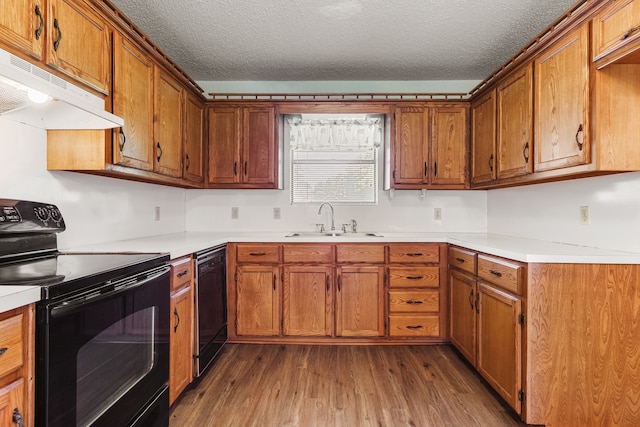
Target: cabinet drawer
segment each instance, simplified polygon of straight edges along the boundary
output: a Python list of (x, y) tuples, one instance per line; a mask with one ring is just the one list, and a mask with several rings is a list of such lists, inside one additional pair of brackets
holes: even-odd
[(324, 244), (296, 244), (294, 245), (285, 245), (283, 248), (283, 257), (285, 263), (333, 263), (333, 249), (332, 245)]
[(244, 245), (246, 244), (237, 244), (237, 262), (242, 263), (279, 263), (279, 245), (273, 244), (266, 244), (262, 245), (252, 244)]
[(339, 244), (336, 246), (337, 258), (337, 263), (356, 263), (360, 262), (365, 263), (384, 263), (384, 246), (377, 244)]
[(450, 247), (448, 253), (448, 262), (450, 266), (454, 267), (472, 274), (476, 274), (477, 260), (477, 253), (475, 252), (463, 249), (462, 248)]
[(413, 290), (409, 291), (401, 290), (389, 290), (389, 309), (390, 313), (404, 313), (411, 312), (415, 313), (438, 312), (439, 310), (439, 290)]
[(439, 245), (412, 244), (393, 244), (389, 246), (389, 263), (439, 263)]
[(628, 44), (630, 40), (638, 38), (640, 32), (637, 28), (640, 24), (640, 1), (634, 0), (619, 0), (621, 1), (612, 2), (610, 6), (602, 10), (593, 20), (592, 31), (594, 58), (596, 59), (604, 54), (616, 49), (619, 45)]
[(478, 257), (478, 270), (477, 275), (478, 277), (501, 287), (516, 294), (521, 295), (523, 286), (525, 269), (524, 265), (515, 261), (511, 261), (479, 254)]
[(390, 328), (389, 333), (390, 337), (436, 337), (440, 336), (439, 323), (439, 315), (389, 315), (389, 322)]
[(179, 258), (171, 261), (170, 263), (171, 267), (171, 290), (175, 290), (187, 283), (191, 281), (193, 277), (192, 259), (189, 255), (188, 257)]
[(22, 337), (23, 335), (23, 315), (21, 314), (6, 319), (0, 322), (0, 350), (2, 353), (0, 356), (0, 378), (18, 369), (23, 365), (24, 361)]
[(439, 287), (439, 267), (403, 267), (393, 266), (389, 268), (389, 284), (390, 288), (404, 288), (427, 287)]

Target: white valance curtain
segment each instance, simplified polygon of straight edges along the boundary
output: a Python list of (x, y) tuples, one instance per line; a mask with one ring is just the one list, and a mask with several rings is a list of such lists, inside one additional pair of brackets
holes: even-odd
[(383, 127), (380, 118), (349, 119), (313, 120), (290, 116), (287, 120), (290, 127), (289, 142), (292, 149), (297, 150), (328, 150), (335, 149), (342, 150), (376, 148), (382, 144), (383, 138)]

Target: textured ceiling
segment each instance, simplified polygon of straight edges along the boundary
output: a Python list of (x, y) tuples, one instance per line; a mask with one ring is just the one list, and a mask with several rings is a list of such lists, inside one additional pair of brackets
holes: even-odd
[(482, 80), (573, 4), (573, 0), (259, 0), (111, 0), (162, 49), (195, 80), (307, 81), (312, 80)]

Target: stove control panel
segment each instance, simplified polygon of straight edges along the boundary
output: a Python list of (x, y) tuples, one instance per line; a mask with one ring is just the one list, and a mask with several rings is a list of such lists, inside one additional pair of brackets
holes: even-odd
[(0, 234), (29, 233), (57, 233), (65, 230), (65, 224), (61, 212), (55, 205), (44, 203), (6, 199), (0, 199)]

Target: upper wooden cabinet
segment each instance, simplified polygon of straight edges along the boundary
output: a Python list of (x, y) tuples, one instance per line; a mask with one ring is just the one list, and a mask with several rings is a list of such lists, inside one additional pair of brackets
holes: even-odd
[(610, 2), (609, 6), (600, 11), (593, 20), (592, 28), (593, 36), (593, 58), (597, 63), (622, 61), (620, 63), (640, 63), (640, 0), (618, 0)]
[(184, 139), (183, 176), (187, 180), (202, 184), (204, 171), (203, 167), (204, 133), (204, 108), (203, 103), (191, 94), (187, 93), (184, 103)]
[(80, 81), (105, 94), (109, 94), (111, 61), (110, 45), (109, 43), (111, 30), (104, 19), (90, 8), (86, 3), (80, 0), (48, 0), (48, 9), (46, 30), (47, 38), (47, 46), (45, 50), (45, 62), (50, 66)]
[(392, 145), (393, 167), (392, 177), (393, 187), (402, 189), (439, 187), (444, 188), (464, 188), (466, 176), (467, 105), (414, 106), (397, 107), (395, 111), (395, 138)]
[(154, 85), (154, 64), (148, 56), (138, 47), (117, 32), (114, 36), (114, 70), (113, 93), (113, 112), (124, 119), (124, 126), (113, 131), (114, 143), (113, 163), (149, 171), (153, 170), (154, 160), (153, 161), (154, 148), (152, 144), (153, 139)]
[(275, 132), (276, 126), (275, 109), (271, 106), (216, 106), (209, 108), (209, 154), (208, 187), (213, 188), (278, 188), (278, 143)]
[(487, 183), (496, 179), (496, 90), (492, 90), (471, 104), (471, 120), (472, 124), (471, 137), (471, 155), (472, 159), (471, 168), (471, 184)]
[(154, 171), (164, 175), (182, 177), (183, 125), (183, 88), (173, 77), (156, 66), (156, 78), (154, 128), (155, 163)]
[(15, 49), (23, 53), (38, 59), (42, 59), (45, 34), (45, 18), (46, 10), (44, 6), (44, 0), (23, 0), (21, 1), (6, 1), (0, 2), (0, 43), (3, 47), (13, 50)]
[(498, 117), (497, 134), (497, 157), (496, 162), (498, 179), (524, 175), (532, 172), (533, 139), (532, 135), (533, 117), (533, 92), (532, 69), (530, 64), (518, 70), (506, 78), (497, 88), (497, 113)]
[(589, 82), (589, 25), (583, 25), (557, 40), (535, 60), (535, 153), (535, 171), (542, 171), (590, 163)]

